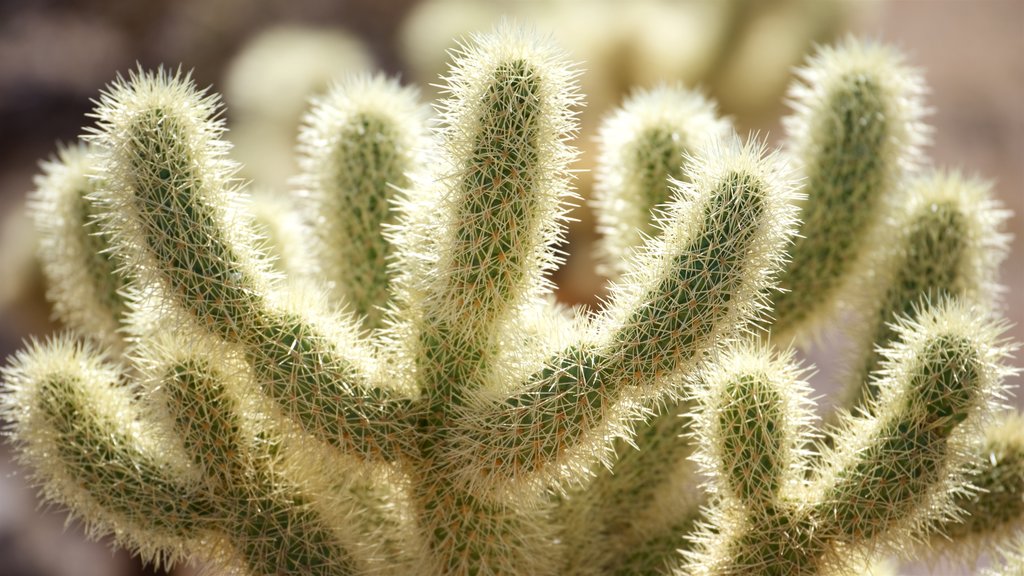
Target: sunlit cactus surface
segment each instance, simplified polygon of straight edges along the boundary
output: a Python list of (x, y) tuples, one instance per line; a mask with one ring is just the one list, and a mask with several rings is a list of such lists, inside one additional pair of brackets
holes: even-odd
[[(508, 24), (453, 51), (442, 101), (427, 109), (413, 90), (378, 75), (341, 79), (311, 106), (298, 141), (300, 173), (286, 201), (254, 205), (230, 157), (219, 99), (180, 72), (137, 70), (103, 91), (82, 138), (43, 165), (31, 203), (55, 313), (68, 329), (59, 336), (28, 343), (4, 368), (1, 404), (9, 438), (47, 500), (65, 505), (98, 535), (164, 566), (195, 559), (214, 572), (249, 574), (570, 574), (803, 575), (857, 573), (888, 558), (1008, 559), (1012, 571), (1024, 504), (1024, 433), (1018, 417), (1004, 411), (1011, 346), (1000, 334), (998, 268), (1007, 251), (1004, 213), (984, 181), (927, 165), (922, 76), (889, 47), (850, 39), (819, 50), (796, 75), (783, 147), (775, 151), (756, 136), (741, 138), (705, 96), (676, 84), (638, 90), (603, 123), (594, 207), (604, 236), (597, 253), (612, 288), (599, 310), (570, 309), (555, 302), (549, 275), (562, 261), (561, 243), (569, 209), (582, 201), (573, 189), (579, 69), (546, 40)], [(806, 367), (791, 346), (809, 346), (840, 323), (850, 348), (837, 412), (816, 424)]]

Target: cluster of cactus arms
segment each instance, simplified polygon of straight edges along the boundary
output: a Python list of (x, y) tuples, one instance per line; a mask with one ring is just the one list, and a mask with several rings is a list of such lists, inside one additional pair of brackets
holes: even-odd
[[(301, 230), (258, 224), (229, 156), (219, 101), (179, 72), (135, 72), (104, 91), (83, 141), (44, 165), (33, 200), (52, 301), (68, 332), (27, 346), (5, 367), (1, 408), (10, 437), (47, 499), (70, 507), (94, 532), (164, 566), (197, 557), (214, 569), (246, 574), (579, 574), (805, 575), (849, 573), (885, 557), (921, 557), (949, 548), (962, 556), (1009, 551), (1024, 515), (1024, 423), (1003, 408), (1011, 347), (1002, 336), (996, 270), (1008, 247), (1000, 228), (1006, 217), (984, 182), (924, 165), (923, 81), (892, 49), (851, 39), (818, 52), (799, 73), (783, 150), (739, 138), (704, 97), (672, 85), (635, 93), (604, 125), (594, 207), (606, 236), (599, 251), (613, 287), (603, 309), (588, 314), (557, 305), (545, 276), (559, 263), (558, 243), (571, 201), (578, 72), (558, 50), (533, 34), (504, 24), (456, 51), (434, 117), (410, 90), (380, 77), (349, 79), (315, 102), (300, 136), (295, 208)], [(824, 325), (849, 325), (848, 391), (827, 426), (815, 426), (805, 375), (790, 346), (814, 341)], [(280, 242), (301, 242), (299, 270), (268, 256), (296, 251)]]

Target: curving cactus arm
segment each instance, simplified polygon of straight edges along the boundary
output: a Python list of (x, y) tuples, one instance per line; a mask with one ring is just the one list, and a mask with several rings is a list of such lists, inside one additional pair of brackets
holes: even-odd
[(265, 263), (254, 249), (247, 227), (230, 203), (237, 202), (229, 184), (232, 168), (223, 155), (227, 144), (218, 139), (223, 128), (214, 118), (218, 107), (215, 98), (196, 93), (188, 78), (161, 72), (155, 75), (133, 75), (131, 82), (117, 82), (101, 100), (97, 114), (100, 128), (91, 136), (109, 179), (95, 196), (105, 209), (102, 224), (118, 254), (130, 264), (128, 271), (144, 288), (155, 288), (179, 325), (197, 325), (244, 348), (266, 393), (309, 432), (338, 447), (368, 458), (396, 458), (407, 423), (402, 419), (407, 403), (393, 397), (389, 390), (369, 384), (366, 372), (371, 357), (350, 323), (342, 322), (335, 333), (275, 301)]
[(112, 530), (121, 542), (134, 544), (144, 558), (170, 563), (181, 558), (200, 541), (216, 508), (205, 496), (195, 476), (187, 472), (187, 463), (180, 455), (163, 447), (159, 433), (141, 426), (131, 390), (122, 385), (121, 374), (91, 347), (78, 345), (66, 337), (22, 351), (3, 372), (9, 391), (3, 398), (4, 418), (17, 423), (13, 439), (21, 448), (21, 458), (36, 470), (48, 497), (67, 504), (84, 517), (97, 534)]
[(59, 148), (57, 157), (41, 165), (43, 172), (35, 181), (36, 189), (30, 197), (30, 210), (40, 238), (38, 253), (48, 285), (47, 298), (54, 303), (54, 313), (68, 328), (79, 331), (114, 349), (123, 349), (125, 345), (123, 335), (119, 333), (121, 318), (128, 308), (124, 291), (126, 281), (116, 272), (118, 265), (109, 252), (109, 237), (98, 228), (96, 207), (88, 199), (98, 185), (92, 178), (95, 168), (92, 147), (84, 144)]

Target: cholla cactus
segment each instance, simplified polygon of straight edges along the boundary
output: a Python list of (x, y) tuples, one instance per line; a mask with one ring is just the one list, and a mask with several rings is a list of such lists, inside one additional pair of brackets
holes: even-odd
[[(840, 120), (838, 139), (817, 119), (798, 147), (807, 179), (804, 212), (879, 195), (855, 226), (812, 218), (794, 246), (802, 192), (785, 156), (730, 134), (709, 103), (671, 89), (639, 95), (609, 122), (600, 210), (609, 229), (642, 227), (646, 234), (613, 241), (618, 279), (605, 310), (584, 318), (552, 304), (544, 274), (557, 264), (556, 244), (570, 192), (576, 73), (555, 48), (507, 25), (456, 52), (432, 140), (413, 94), (384, 79), (352, 79), (316, 103), (301, 140), (303, 175), (298, 181), (309, 260), (303, 273), (324, 282), (286, 282), (270, 263), (227, 156), (218, 102), (179, 73), (136, 73), (113, 84), (100, 100), (86, 144), (45, 167), (35, 211), (70, 215), (53, 228), (43, 257), (85, 293), (117, 297), (81, 299), (55, 287), (58, 312), (77, 333), (30, 345), (6, 367), (3, 409), (14, 441), (49, 499), (66, 504), (101, 533), (153, 560), (170, 563), (194, 556), (245, 574), (599, 574), (816, 574), (842, 570), (944, 531), (965, 542), (995, 528), (979, 515), (1022, 491), (1018, 449), (1000, 433), (981, 446), (982, 430), (1003, 390), (1007, 349), (986, 307), (999, 244), (973, 228), (972, 203), (952, 200), (967, 185), (956, 179), (946, 190), (965, 223), (926, 237), (966, 234), (964, 257), (941, 260), (955, 280), (906, 279), (880, 315), (897, 319), (883, 336), (885, 348), (865, 410), (842, 419), (834, 445), (808, 451), (811, 426), (802, 368), (756, 335), (779, 292), (776, 277), (814, 278), (793, 267), (851, 255), (849, 244), (879, 219), (917, 146), (917, 82), (884, 50), (848, 42), (811, 62), (801, 115)], [(830, 310), (847, 271), (830, 260), (827, 290), (793, 284), (802, 301)], [(89, 257), (117, 269), (117, 275), (87, 274)], [(1018, 509), (998, 520), (1000, 532), (1015, 523)], [(702, 492), (691, 457), (710, 478)], [(827, 249), (834, 232), (843, 250)]]

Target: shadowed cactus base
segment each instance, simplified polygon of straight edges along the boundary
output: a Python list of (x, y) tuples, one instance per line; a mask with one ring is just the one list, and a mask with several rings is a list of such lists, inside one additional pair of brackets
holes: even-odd
[[(433, 131), (414, 92), (379, 77), (348, 78), (314, 101), (300, 138), (294, 214), (250, 205), (229, 156), (217, 97), (198, 90), (180, 73), (137, 71), (104, 91), (83, 142), (44, 166), (33, 204), (55, 311), (70, 332), (26, 347), (5, 367), (2, 407), (11, 440), (48, 500), (66, 505), (100, 535), (163, 565), (198, 557), (215, 569), (246, 574), (832, 574), (856, 571), (887, 556), (924, 555), (922, 541), (970, 553), (1006, 550), (1024, 513), (1020, 426), (1015, 415), (990, 424), (1006, 389), (1008, 345), (999, 336), (995, 272), (1007, 242), (997, 230), (1005, 216), (982, 183), (955, 176), (915, 176), (922, 137), (920, 77), (887, 48), (849, 40), (812, 58), (792, 93), (796, 110), (784, 152), (739, 139), (706, 99), (678, 86), (637, 93), (604, 123), (596, 209), (608, 237), (600, 250), (614, 284), (604, 309), (587, 315), (555, 304), (545, 275), (555, 267), (571, 189), (578, 74), (560, 51), (526, 32), (505, 25), (455, 51)], [(812, 341), (816, 325), (854, 307), (867, 312), (853, 337), (849, 401), (824, 434), (814, 427), (804, 370), (779, 343)]]

